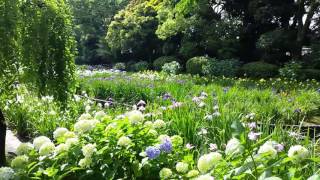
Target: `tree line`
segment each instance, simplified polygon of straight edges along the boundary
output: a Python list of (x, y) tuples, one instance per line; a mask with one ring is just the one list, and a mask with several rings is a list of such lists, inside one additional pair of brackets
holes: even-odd
[(255, 61), (261, 61), (281, 65), (292, 60), (300, 61), (306, 64), (315, 66), (319, 68), (319, 34), (320, 2), (316, 0), (222, 0), (134, 0), (130, 1), (96, 0), (92, 1), (80, 0), (73, 4), (76, 13), (74, 14), (79, 32), (77, 36), (79, 50), (78, 63), (99, 64), (108, 64), (117, 62), (142, 61), (152, 62), (157, 58), (163, 56), (174, 56), (185, 62), (190, 58), (204, 55), (221, 59), (238, 59), (244, 63)]

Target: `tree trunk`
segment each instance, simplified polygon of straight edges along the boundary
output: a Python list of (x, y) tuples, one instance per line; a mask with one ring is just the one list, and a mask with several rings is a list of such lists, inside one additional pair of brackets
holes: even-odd
[(5, 146), (6, 134), (6, 125), (4, 116), (1, 109), (0, 110), (0, 167), (5, 166), (6, 162)]
[(257, 24), (254, 18), (250, 13), (246, 12), (245, 13), (245, 14), (242, 20), (243, 20), (243, 29), (240, 36), (240, 41), (241, 45), (240, 50), (240, 59), (245, 62), (257, 61), (255, 60), (257, 60), (259, 56), (257, 54), (256, 44), (260, 36), (257, 28)]
[(300, 7), (297, 16), (298, 22), (298, 26), (297, 30), (298, 30), (297, 34), (296, 45), (296, 49), (294, 53), (294, 58), (299, 59), (301, 58), (301, 53), (304, 42), (306, 38), (306, 35), (309, 29), (311, 24), (312, 18), (314, 15), (319, 6), (320, 3), (315, 1), (311, 3), (310, 8), (309, 6), (309, 11), (307, 12), (305, 21), (303, 24), (303, 18), (305, 11), (304, 7), (305, 5), (305, 1), (301, 1)]

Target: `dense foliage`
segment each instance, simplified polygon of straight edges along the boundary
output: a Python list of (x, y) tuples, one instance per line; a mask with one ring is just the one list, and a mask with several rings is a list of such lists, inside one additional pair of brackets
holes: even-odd
[[(125, 55), (127, 59), (134, 58), (145, 58), (141, 60), (149, 61), (149, 62), (153, 60), (156, 47), (160, 45), (155, 34), (155, 30), (157, 26), (156, 12), (154, 8), (146, 2), (137, 4), (133, 0), (126, 8), (114, 16), (114, 19), (109, 26), (108, 31), (106, 35), (106, 39), (109, 46), (114, 53), (118, 56)], [(134, 54), (134, 56), (131, 55)]]
[(4, 43), (0, 47), (0, 88), (0, 98), (5, 93), (9, 93), (5, 89), (5, 87), (9, 89), (11, 85), (15, 80), (16, 78), (15, 74), (18, 72), (19, 64), (17, 63), (20, 59), (19, 48), (19, 38), (20, 36), (18, 23), (19, 19), (19, 5), (18, 1), (9, 1), (11, 0), (6, 1), (2, 0), (0, 3), (0, 41)]
[[(311, 151), (300, 145), (293, 145), (285, 148), (283, 144), (274, 141), (268, 137), (260, 140), (245, 138), (241, 141), (234, 137), (228, 141), (225, 148), (221, 149), (216, 145), (212, 144), (209, 151), (198, 158), (194, 159), (195, 152), (190, 144), (185, 146), (183, 139), (176, 135), (170, 136), (166, 134), (168, 124), (161, 120), (154, 120), (143, 115), (140, 111), (134, 110), (129, 112), (123, 117), (114, 119), (101, 111), (96, 112), (93, 117), (90, 113), (82, 114), (74, 125), (73, 131), (60, 127), (53, 132), (54, 142), (45, 136), (39, 136), (33, 140), (33, 144), (23, 143), (18, 148), (18, 156), (10, 162), (15, 172), (14, 176), (10, 173), (9, 180), (17, 176), (26, 179), (40, 178), (45, 179), (67, 178), (88, 179), (96, 178), (101, 179), (136, 179), (162, 179), (181, 178), (203, 180), (216, 178), (223, 179), (278, 178), (290, 179), (294, 177), (299, 178), (308, 178), (318, 171), (319, 164), (313, 165), (313, 163), (317, 163), (319, 158)], [(245, 135), (248, 131), (257, 128), (252, 124), (244, 129), (241, 135)], [(289, 166), (294, 166), (290, 173), (286, 170)], [(7, 170), (3, 170), (2, 177), (7, 174)], [(203, 137), (207, 134), (203, 132)]]
[[(320, 0), (312, 0), (130, 0), (0, 0), (0, 180), (43, 179), (189, 179), (197, 180), (232, 179), (253, 179), (264, 180), (301, 179), (320, 180), (320, 150), (319, 146), (320, 100)], [(5, 139), (9, 127), (22, 142)], [(75, 66), (75, 61), (80, 64), (100, 64), (97, 66)]]
[[(64, 1), (56, 0), (40, 2), (36, 1), (29, 1), (25, 2), (15, 1), (10, 1), (2, 0), (2, 5), (1, 22), (2, 22), (0, 38), (2, 42), (6, 42), (1, 48), (0, 54), (1, 56), (1, 87), (10, 87), (13, 82), (17, 80), (25, 82), (32, 82), (42, 95), (51, 94), (61, 100), (66, 100), (66, 93), (70, 90), (73, 85), (74, 63), (74, 55), (75, 53), (70, 12), (68, 6)], [(8, 82), (3, 84), (3, 80)], [(24, 78), (18, 75), (24, 75)], [(13, 79), (9, 77), (17, 77)]]
[(12, 0), (0, 0), (0, 39), (2, 44), (0, 48), (0, 143), (0, 166), (3, 166), (5, 162), (5, 144), (6, 130), (5, 117), (2, 112), (7, 100), (18, 101), (14, 89), (22, 82), (26, 83), (31, 89), (36, 90), (38, 96), (50, 94), (62, 102), (66, 103), (70, 92), (73, 90), (74, 84), (74, 56), (75, 52), (74, 45), (71, 14), (68, 4), (63, 0), (28, 1)]
[[(301, 118), (310, 123), (315, 116), (320, 100), (319, 82), (314, 81), (299, 83), (293, 80), (273, 79), (260, 81), (245, 79), (219, 78), (209, 80), (203, 77), (193, 77), (186, 75), (163, 74), (154, 72), (130, 74), (116, 70), (79, 70), (82, 95), (77, 95), (70, 103), (70, 109), (64, 112), (58, 111), (57, 106), (50, 97), (36, 98), (22, 86), (17, 88), (20, 104), (8, 103), (7, 111), (21, 112), (30, 116), (26, 123), (33, 124), (34, 139), (29, 143), (23, 143), (18, 146), (16, 156), (10, 160), (10, 167), (0, 168), (0, 175), (7, 180), (16, 178), (29, 179), (39, 178), (44, 179), (94, 179), (196, 179), (201, 180), (214, 179), (250, 179), (255, 178), (268, 179), (319, 178), (319, 155), (318, 142), (302, 134), (301, 128), (280, 128), (285, 123), (300, 123)], [(20, 114), (11, 113), (13, 124), (25, 125), (15, 121)], [(89, 94), (109, 101), (94, 100), (82, 90), (88, 90)], [(148, 102), (140, 101), (132, 107), (126, 103), (135, 104), (139, 99), (144, 99)], [(273, 123), (280, 125), (270, 129)]]
[(22, 24), (21, 31), (23, 35), (21, 38), (21, 61), (26, 68), (24, 68), (26, 78), (25, 81), (30, 81), (36, 84), (41, 94), (52, 94), (57, 98), (64, 101), (68, 98), (66, 92), (72, 88), (74, 80), (73, 76), (75, 69), (74, 63), (75, 45), (72, 29), (72, 18), (69, 6), (63, 0), (51, 1), (47, 0), (42, 3), (38, 2), (28, 1), (21, 6), (22, 12), (21, 20)]
[[(188, 59), (199, 56), (207, 56), (221, 60), (230, 59), (237, 59), (244, 64), (256, 61), (260, 61), (281, 66), (292, 60), (300, 61), (305, 69), (313, 69), (306, 72), (314, 72), (319, 69), (318, 64), (319, 19), (318, 15), (320, 4), (317, 0), (296, 1), (288, 0), (279, 2), (271, 0), (224, 1), (186, 0), (171, 1), (167, 0), (143, 0), (128, 2), (123, 0), (118, 4), (108, 4), (103, 7), (110, 10), (103, 25), (98, 26), (106, 28), (106, 32), (99, 31), (99, 37), (105, 36), (104, 43), (100, 38), (90, 41), (91, 37), (95, 37), (92, 32), (82, 38), (92, 42), (86, 44), (80, 43), (78, 44), (81, 55), (87, 50), (98, 57), (89, 56), (87, 63), (107, 63), (139, 61), (147, 61), (151, 63), (161, 56), (175, 56), (184, 68)], [(100, 11), (101, 7), (95, 7), (101, 1), (95, 0), (90, 3), (85, 0), (81, 0), (76, 3), (84, 5), (79, 8), (92, 9), (90, 12)], [(75, 9), (76, 19), (83, 19), (79, 13), (86, 14), (90, 17), (100, 13), (86, 13)], [(95, 27), (101, 23), (92, 22), (88, 21), (85, 26)], [(83, 31), (89, 28), (78, 26), (78, 30)], [(102, 51), (106, 60), (101, 60)]]
[(76, 62), (80, 64), (86, 63), (89, 64), (95, 64), (110, 63), (111, 59), (113, 59), (113, 54), (111, 54), (110, 49), (106, 44), (104, 39), (106, 34), (107, 29), (110, 23), (114, 18), (113, 16), (121, 9), (125, 7), (128, 4), (128, 0), (69, 0), (70, 5), (73, 12), (74, 25), (74, 29), (76, 37), (77, 43), (78, 54), (76, 58)]

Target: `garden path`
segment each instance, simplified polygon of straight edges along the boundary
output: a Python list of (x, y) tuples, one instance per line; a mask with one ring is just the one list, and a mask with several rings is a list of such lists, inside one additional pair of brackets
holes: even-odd
[(6, 153), (14, 153), (15, 155), (18, 146), (21, 144), (21, 141), (15, 136), (11, 130), (7, 130), (6, 133)]

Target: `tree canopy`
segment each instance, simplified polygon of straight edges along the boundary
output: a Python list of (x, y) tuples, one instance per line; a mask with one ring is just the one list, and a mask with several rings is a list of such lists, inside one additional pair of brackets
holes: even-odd
[[(186, 59), (198, 55), (207, 55), (221, 59), (230, 58), (237, 58), (244, 62), (256, 61), (261, 60), (277, 64), (281, 64), (293, 59), (297, 59), (302, 60), (302, 47), (305, 46), (311, 47), (319, 38), (319, 2), (315, 0), (303, 0), (299, 1), (289, 0), (280, 1), (272, 0), (232, 0), (228, 1), (214, 0), (207, 1), (203, 0), (182, 0), (178, 1), (160, 0), (146, 0), (142, 1), (133, 1), (124, 9), (118, 12), (108, 28), (106, 39), (108, 46), (118, 54), (117, 58), (121, 57), (126, 60), (130, 59), (140, 59), (139, 48), (143, 49), (146, 54), (153, 54), (152, 59), (162, 55), (173, 55)], [(151, 43), (157, 41), (158, 47), (145, 48), (142, 44), (147, 41)], [(126, 58), (130, 52), (130, 58)], [(145, 12), (148, 8), (149, 12)]]
[(110, 22), (114, 19), (114, 15), (128, 4), (128, 0), (69, 0), (73, 14), (74, 26), (74, 30), (76, 38), (77, 44), (78, 54), (76, 58), (76, 62), (80, 64), (86, 63), (91, 64), (99, 64), (108, 62), (113, 55), (110, 52), (109, 48), (106, 44), (104, 40), (105, 35)]

